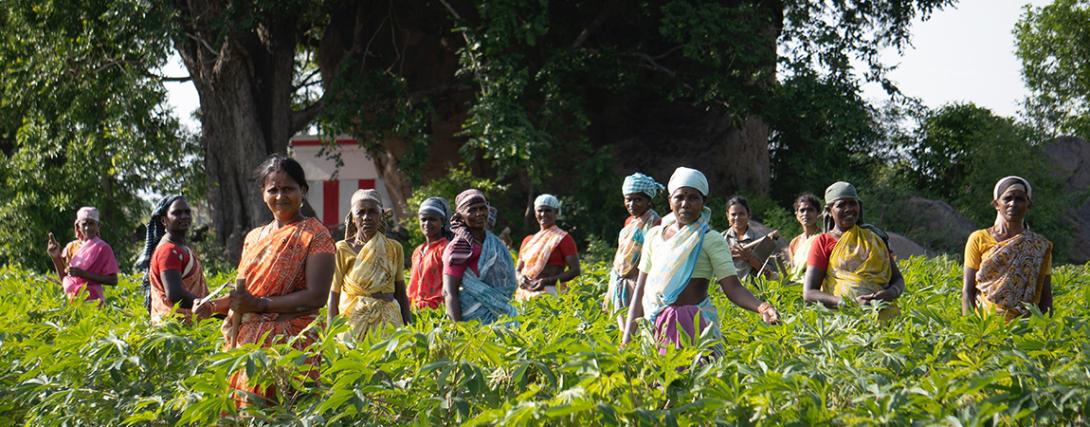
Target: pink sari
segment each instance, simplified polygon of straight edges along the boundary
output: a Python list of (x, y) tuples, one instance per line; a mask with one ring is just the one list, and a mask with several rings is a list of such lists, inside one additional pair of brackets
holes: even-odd
[[(97, 275), (109, 275), (118, 273), (119, 269), (112, 248), (100, 238), (96, 237), (82, 244), (69, 263), (69, 267), (76, 267)], [(75, 302), (81, 291), (86, 290), (86, 300), (103, 300), (103, 289), (102, 284), (93, 282), (81, 277), (66, 275), (62, 283), (64, 290), (70, 302)]]

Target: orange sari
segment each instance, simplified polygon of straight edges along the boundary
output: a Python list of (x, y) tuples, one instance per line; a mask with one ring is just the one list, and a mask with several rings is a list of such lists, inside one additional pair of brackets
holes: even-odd
[[(238, 270), (238, 277), (246, 279), (246, 290), (255, 297), (272, 297), (285, 295), (305, 289), (305, 261), (311, 254), (334, 253), (334, 243), (329, 232), (317, 219), (308, 218), (293, 224), (286, 225), (274, 231), (269, 231), (269, 225), (252, 230), (246, 237)], [(234, 313), (230, 313), (222, 328), (226, 342), (225, 351), (248, 344), (258, 344), (263, 347), (286, 342), (292, 337), (302, 335), (302, 339), (295, 341), (293, 345), (301, 350), (310, 345), (316, 337), (313, 331), (303, 331), (316, 319), (317, 311), (308, 313), (288, 315), (279, 313), (245, 313), (237, 330), (233, 330), (231, 323)], [(231, 387), (237, 390), (253, 393), (271, 400), (277, 394), (273, 387), (264, 388), (247, 385), (245, 372), (239, 372), (231, 377)], [(245, 394), (237, 394), (235, 399), (238, 407), (247, 404)], [(308, 375), (317, 379), (318, 369), (312, 369)], [(315, 357), (307, 360), (309, 364), (316, 365), (319, 360)], [(265, 340), (260, 339), (267, 333)]]

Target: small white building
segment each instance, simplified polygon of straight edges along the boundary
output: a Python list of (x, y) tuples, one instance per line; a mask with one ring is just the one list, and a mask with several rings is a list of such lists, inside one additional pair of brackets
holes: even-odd
[[(328, 227), (335, 230), (342, 224), (349, 212), (351, 195), (358, 189), (376, 189), (382, 197), (385, 206), (391, 206), (390, 198), (380, 174), (372, 159), (353, 137), (337, 137), (334, 145), (322, 141), (321, 137), (312, 135), (301, 135), (292, 138), (289, 144), (291, 156), (301, 164), (306, 175), (309, 188), (307, 200), (316, 212), (316, 216)], [(343, 165), (338, 169), (335, 156), (339, 154)]]

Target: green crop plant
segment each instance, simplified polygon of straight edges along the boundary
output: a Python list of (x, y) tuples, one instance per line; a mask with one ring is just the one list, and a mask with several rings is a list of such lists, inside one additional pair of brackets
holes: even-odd
[[(762, 280), (750, 286), (758, 296), (775, 304), (784, 316), (781, 325), (763, 325), (756, 315), (733, 306), (717, 291), (712, 294), (722, 320), (722, 340), (701, 336), (697, 343), (705, 347), (721, 343), (722, 357), (707, 361), (696, 346), (661, 356), (645, 335), (621, 351), (617, 325), (600, 307), (608, 275), (607, 264), (587, 265), (566, 296), (536, 299), (520, 306), (520, 315), (490, 326), (448, 322), (440, 310), (417, 311), (415, 324), (355, 343), (336, 338), (348, 329), (342, 320), (314, 325), (318, 340), (304, 352), (283, 344), (264, 349), (251, 346), (223, 353), (218, 320), (150, 326), (141, 303), (137, 277), (125, 277), (119, 286), (108, 289), (105, 305), (67, 304), (58, 286), (40, 274), (11, 268), (0, 269), (0, 285), (5, 291), (0, 322), (0, 424), (9, 425), (643, 425), (1085, 425), (1090, 407), (1090, 315), (1090, 266), (1059, 266), (1053, 272), (1056, 314), (1013, 320), (960, 315), (961, 265), (952, 259), (911, 259), (900, 262), (909, 289), (898, 302), (902, 314), (887, 324), (879, 323), (876, 310), (857, 308), (834, 311), (802, 303), (799, 285)], [(232, 372), (245, 371), (254, 382), (277, 386), (279, 403), (236, 410), (227, 383)], [(308, 376), (307, 358), (319, 358), (317, 381)], [(230, 273), (210, 278), (211, 284), (230, 280)]]

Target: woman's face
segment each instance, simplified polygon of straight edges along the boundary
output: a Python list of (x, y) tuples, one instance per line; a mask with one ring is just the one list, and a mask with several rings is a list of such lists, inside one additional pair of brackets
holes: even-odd
[(703, 213), (704, 205), (704, 196), (697, 190), (691, 187), (680, 187), (670, 194), (670, 202), (671, 210), (681, 225), (687, 225), (696, 222), (700, 218)]
[(75, 226), (76, 233), (79, 240), (89, 240), (100, 236), (99, 222), (92, 219), (81, 219), (76, 221)]
[(263, 199), (276, 220), (283, 222), (293, 220), (299, 213), (305, 193), (300, 184), (296, 182), (284, 171), (274, 171), (267, 175), (263, 184)]
[(843, 231), (845, 231), (857, 224), (859, 217), (860, 209), (860, 205), (857, 200), (850, 198), (845, 198), (834, 201), (830, 207), (830, 213), (837, 228)]
[(651, 201), (649, 197), (642, 193), (633, 193), (624, 195), (624, 204), (626, 209), (631, 216), (638, 217), (643, 215), (650, 207)]
[(439, 217), (429, 214), (420, 214), (418, 215), (420, 230), (428, 239), (435, 239), (441, 234), (443, 222)]
[(372, 236), (378, 231), (380, 222), (382, 219), (382, 208), (378, 203), (372, 200), (357, 200), (352, 206), (352, 213), (353, 221), (358, 231), (366, 236)]
[(727, 218), (732, 228), (733, 228), (739, 231), (743, 231), (748, 230), (749, 212), (744, 206), (736, 203), (729, 206), (727, 210)]
[(1027, 212), (1030, 206), (1030, 202), (1026, 191), (1020, 186), (1011, 186), (1001, 194), (998, 200), (993, 201), (993, 205), (996, 209), (997, 213), (1010, 223), (1021, 223), (1024, 219)]
[(165, 229), (173, 233), (184, 233), (188, 231), (192, 223), (191, 210), (185, 199), (180, 198), (171, 203), (167, 210), (166, 214), (161, 218)]
[(468, 228), (478, 230), (483, 230), (487, 224), (488, 214), (488, 204), (485, 202), (477, 202), (466, 207), (464, 211), (460, 212)]
[(799, 203), (795, 213), (797, 221), (804, 227), (816, 225), (816, 223), (818, 216), (818, 208), (805, 201), (800, 203)]
[(556, 222), (557, 210), (548, 206), (537, 206), (535, 209), (535, 217), (541, 228), (544, 229), (554, 226)]

